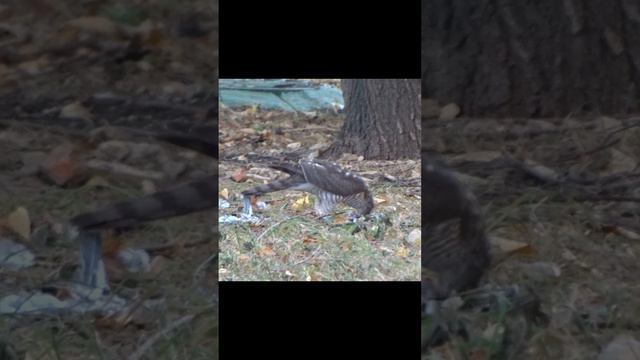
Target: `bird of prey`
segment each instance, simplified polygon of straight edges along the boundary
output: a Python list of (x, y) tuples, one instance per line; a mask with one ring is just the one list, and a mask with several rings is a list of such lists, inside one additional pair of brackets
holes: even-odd
[(365, 181), (359, 176), (342, 168), (334, 162), (315, 159), (313, 160), (300, 160), (296, 163), (283, 162), (269, 165), (273, 169), (281, 171), (290, 176), (264, 185), (257, 186), (242, 192), (244, 199), (244, 214), (252, 215), (251, 196), (258, 196), (266, 193), (289, 189), (310, 193), (316, 196), (315, 209), (316, 214), (321, 217), (330, 214), (337, 203), (343, 203), (355, 209), (357, 217), (370, 213), (374, 206), (373, 198)]
[(422, 167), (423, 193), (422, 222), (423, 220), (422, 261), (423, 274), (422, 281), (422, 291), (423, 303), (429, 300), (446, 298), (454, 291), (462, 291), (476, 286), (490, 263), (489, 247), (480, 208), (474, 195), (455, 178), (451, 173), (428, 162), (423, 159)]

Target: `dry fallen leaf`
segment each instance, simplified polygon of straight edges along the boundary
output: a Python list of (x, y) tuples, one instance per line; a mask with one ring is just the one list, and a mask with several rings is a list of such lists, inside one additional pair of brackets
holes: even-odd
[(19, 235), (25, 240), (29, 240), (31, 232), (31, 223), (28, 211), (23, 207), (19, 207), (9, 215), (7, 220), (7, 224), (10, 229), (14, 232)]
[(226, 200), (228, 199), (229, 195), (229, 190), (226, 188), (225, 188), (220, 191), (219, 192), (219, 196)]
[(263, 246), (258, 250), (258, 254), (261, 256), (273, 256), (276, 254), (272, 247), (270, 246)]
[(374, 201), (375, 205), (378, 205), (383, 204), (388, 202), (388, 199), (385, 195), (384, 197), (374, 197)]
[(247, 180), (246, 171), (244, 168), (239, 168), (234, 171), (235, 172), (231, 175), (231, 179), (236, 182), (243, 182)]
[(303, 239), (303, 243), (305, 244), (314, 243), (318, 243), (319, 241), (313, 237), (309, 235), (308, 235)]
[(396, 249), (395, 255), (402, 258), (406, 258), (408, 255), (408, 251), (406, 247), (402, 246), (401, 246)]
[(63, 107), (60, 112), (60, 117), (64, 118), (73, 119), (92, 120), (93, 116), (89, 109), (84, 106), (78, 102), (73, 102)]
[(43, 162), (41, 170), (42, 174), (57, 185), (61, 186), (78, 181), (82, 178), (81, 167), (76, 158), (76, 147), (70, 143), (64, 143), (55, 148), (48, 154), (47, 159)]
[(124, 248), (124, 243), (122, 239), (115, 236), (113, 230), (108, 230), (104, 236), (104, 240), (102, 243), (102, 253), (104, 257), (115, 258), (121, 249)]
[(310, 206), (311, 200), (310, 202), (310, 197), (309, 195), (305, 195), (294, 201), (292, 208), (297, 211), (301, 210), (309, 206)]
[(490, 243), (494, 249), (495, 248), (497, 253), (505, 255), (522, 254), (529, 255), (535, 252), (534, 248), (529, 244), (522, 242), (511, 240), (497, 236), (490, 236)]
[(307, 281), (322, 281), (323, 279), (322, 275), (320, 273), (316, 272), (312, 272), (304, 279)]

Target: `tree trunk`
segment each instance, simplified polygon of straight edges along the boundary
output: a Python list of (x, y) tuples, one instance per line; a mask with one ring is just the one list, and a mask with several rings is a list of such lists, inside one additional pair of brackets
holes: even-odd
[(444, 103), (453, 102), (459, 105), (466, 116), (565, 116), (572, 113), (592, 113), (623, 114), (639, 110), (638, 91), (640, 63), (640, 2), (633, 0), (590, 1), (586, 0), (540, 0), (532, 1), (492, 0), (423, 0), (422, 13), (422, 95)]
[(367, 159), (384, 159), (389, 160), (405, 158), (420, 158), (421, 131), (420, 118), (420, 81), (416, 79), (367, 80), (361, 79), (343, 79), (342, 86), (345, 102), (345, 121), (339, 136), (325, 154), (329, 157), (337, 157), (344, 153), (350, 153), (362, 155)]

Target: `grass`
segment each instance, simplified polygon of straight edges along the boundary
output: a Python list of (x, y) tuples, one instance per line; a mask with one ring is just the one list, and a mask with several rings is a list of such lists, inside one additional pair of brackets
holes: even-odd
[[(326, 220), (318, 219), (312, 212), (313, 204), (295, 210), (293, 205), (303, 194), (294, 191), (286, 192), (260, 198), (269, 204), (268, 208), (257, 214), (262, 220), (257, 224), (239, 223), (221, 224), (220, 259), (221, 281), (256, 280), (287, 281), (402, 281), (419, 279), (420, 268), (419, 263), (420, 255), (419, 244), (408, 244), (405, 239), (409, 231), (419, 225), (419, 213), (414, 214), (413, 222), (401, 221), (399, 215), (391, 212), (383, 204), (377, 207), (373, 213), (384, 213), (392, 220), (390, 226), (381, 221), (372, 220), (364, 221), (366, 229), (354, 233), (355, 225), (346, 223), (345, 215), (336, 215)], [(224, 182), (220, 184), (235, 189), (236, 185)], [(377, 227), (383, 228), (377, 238), (375, 231)]]
[[(637, 299), (640, 293), (635, 274), (639, 272), (637, 256), (640, 251), (640, 244), (604, 227), (601, 218), (593, 215), (601, 206), (590, 203), (566, 201), (554, 196), (553, 190), (532, 189), (516, 195), (509, 202), (501, 201), (488, 205), (485, 210), (490, 235), (495, 235), (529, 244), (533, 251), (506, 255), (493, 248), (494, 261), (485, 282), (491, 286), (504, 287), (515, 285), (528, 288), (539, 298), (542, 312), (549, 317), (547, 322), (537, 323), (521, 308), (504, 312), (482, 312), (462, 310), (454, 316), (467, 322), (468, 338), (457, 336), (450, 342), (422, 355), (424, 359), (458, 359), (469, 358), (492, 359), (592, 359), (618, 334), (630, 334), (638, 338), (640, 331), (637, 321), (639, 313)], [(561, 271), (558, 277), (530, 270), (527, 265), (538, 263), (555, 264)], [(428, 327), (430, 319), (423, 319), (423, 326)]]
[[(61, 314), (57, 316), (28, 316), (6, 315), (0, 316), (0, 337), (21, 357), (37, 359), (116, 359), (125, 358), (138, 349), (151, 337), (160, 334), (146, 349), (142, 358), (173, 359), (217, 359), (217, 301), (211, 301), (216, 295), (217, 262), (208, 261), (217, 250), (217, 245), (211, 236), (212, 213), (201, 213), (153, 223), (120, 236), (127, 246), (135, 248), (172, 242), (183, 243), (209, 238), (211, 242), (192, 247), (178, 248), (163, 254), (167, 261), (157, 273), (125, 274), (123, 279), (112, 285), (112, 291), (134, 303), (153, 304), (148, 309), (137, 311), (132, 318), (107, 318), (93, 315)], [(35, 226), (48, 219), (58, 223), (75, 214), (95, 208), (97, 204), (105, 204), (140, 194), (139, 190), (128, 184), (115, 184), (105, 188), (82, 187), (74, 189), (62, 189), (44, 184), (34, 179), (22, 179), (19, 183), (11, 184), (11, 192), (0, 201), (0, 214), (7, 214), (19, 206), (26, 207)], [(55, 239), (47, 244), (30, 244), (38, 257), (37, 266), (14, 272), (3, 270), (0, 285), (0, 297), (21, 292), (32, 292), (55, 281), (68, 265), (77, 264), (77, 245)], [(175, 329), (169, 329), (175, 321), (186, 316), (194, 317)]]

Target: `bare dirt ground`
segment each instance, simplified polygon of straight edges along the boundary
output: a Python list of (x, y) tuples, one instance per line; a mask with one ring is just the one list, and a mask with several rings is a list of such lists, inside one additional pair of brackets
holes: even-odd
[[(140, 138), (120, 137), (121, 132), (95, 131), (108, 125), (138, 131), (192, 133), (217, 135), (217, 3), (204, 1), (174, 2), (138, 2), (11, 1), (0, 5), (0, 200), (1, 236), (23, 242), (36, 256), (35, 266), (15, 271), (0, 268), (0, 296), (36, 291), (53, 282), (65, 279), (67, 270), (77, 265), (77, 245), (53, 235), (43, 242), (20, 238), (7, 226), (8, 215), (20, 207), (25, 209), (31, 221), (31, 231), (46, 225), (55, 228), (71, 216), (158, 188), (215, 171), (216, 162), (144, 137)], [(0, 353), (17, 358), (61, 359), (168, 358), (217, 359), (217, 262), (210, 257), (218, 251), (211, 232), (213, 213), (203, 213), (155, 223), (117, 235), (110, 235), (108, 244), (146, 249), (158, 265), (157, 272), (128, 273), (111, 268), (112, 291), (134, 303), (155, 302), (158, 306), (152, 312), (136, 311), (127, 316), (109, 317), (90, 315), (0, 315)], [(137, 170), (132, 174), (90, 170), (76, 182), (56, 184), (42, 176), (42, 166), (53, 150), (66, 143), (70, 144), (72, 164), (84, 164), (93, 159), (110, 160)]]
[[(346, 224), (346, 207), (324, 222), (313, 215), (313, 196), (295, 191), (283, 191), (265, 195), (257, 199), (266, 203), (268, 208), (257, 211), (261, 221), (257, 223), (224, 223), (220, 225), (220, 280), (281, 280), (288, 281), (376, 280), (381, 281), (418, 280), (420, 272), (420, 164), (418, 160), (386, 161), (364, 160), (352, 154), (345, 154), (336, 162), (364, 177), (372, 191), (376, 204), (372, 213), (382, 215), (389, 220), (370, 220), (365, 222), (366, 228), (357, 232), (352, 224)], [(321, 114), (316, 116), (251, 109), (236, 111), (222, 108), (220, 119), (220, 195), (231, 204), (228, 208), (219, 210), (221, 215), (239, 215), (242, 207), (241, 191), (284, 176), (266, 165), (272, 159), (295, 161), (315, 151), (317, 156), (327, 148), (343, 122), (340, 116)]]
[(492, 244), (493, 260), (486, 287), (506, 287), (516, 285), (532, 292), (542, 314), (508, 306), (500, 311), (478, 312), (460, 312), (457, 316), (472, 329), (466, 338), (457, 336), (450, 342), (422, 356), (426, 359), (491, 358), (557, 359), (632, 359), (637, 344), (624, 335), (630, 335), (638, 339), (640, 335), (640, 287), (638, 282), (640, 245), (638, 178), (640, 154), (640, 123), (638, 118), (533, 119), (464, 119), (423, 121), (423, 146), (440, 154), (478, 195), (485, 212)]

